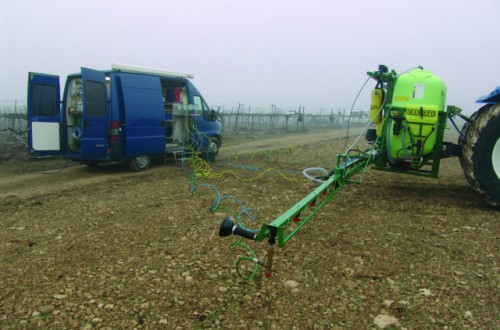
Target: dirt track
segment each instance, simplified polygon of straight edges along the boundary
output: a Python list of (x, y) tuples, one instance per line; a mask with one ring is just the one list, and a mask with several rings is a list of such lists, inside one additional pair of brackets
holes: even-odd
[[(0, 165), (0, 199), (9, 195), (25, 197), (46, 194), (54, 191), (66, 189), (77, 189), (84, 185), (93, 185), (111, 180), (121, 180), (133, 177), (151, 174), (151, 171), (144, 173), (132, 173), (125, 165), (117, 164), (112, 164), (93, 169), (68, 160), (38, 160), (34, 159), (28, 160), (23, 156), (14, 161)], [(270, 151), (282, 148), (288, 148), (302, 146), (312, 143), (327, 143), (333, 139), (340, 139), (347, 133), (343, 130), (331, 131), (322, 131), (309, 134), (300, 134), (284, 137), (280, 136), (259, 140), (248, 139), (248, 142), (239, 142), (235, 145), (223, 147), (221, 157), (225, 158), (233, 154), (243, 153), (254, 153), (258, 151)], [(152, 171), (158, 171), (164, 162), (160, 159), (156, 159)], [(352, 129), (351, 134), (358, 133), (360, 129)]]
[[(246, 283), (237, 277), (233, 262), (243, 250), (228, 248), (235, 238), (219, 238), (217, 232), (222, 217), (240, 209), (233, 199), (226, 199), (214, 213), (209, 210), (215, 199), (214, 191), (200, 186), (195, 194), (190, 191), (188, 178), (179, 164), (158, 162), (145, 173), (133, 173), (121, 165), (104, 166), (93, 169), (78, 165), (65, 168), (65, 161), (0, 165), (0, 206), (2, 230), (0, 236), (0, 328), (104, 328), (191, 329), (195, 328), (332, 329), (356, 329), (373, 327), (376, 316), (389, 315), (397, 319), (399, 326), (409, 329), (447, 328), (454, 329), (491, 329), (500, 326), (498, 299), (500, 292), (499, 278), (500, 222), (498, 211), (486, 207), (480, 197), (468, 188), (456, 158), (443, 160), (440, 179), (434, 180), (368, 170), (361, 185), (350, 185), (340, 193), (282, 249), (276, 251), (273, 276), (266, 280), (261, 269), (253, 281)], [(295, 182), (302, 167), (322, 165), (332, 159), (332, 150), (342, 149), (342, 132), (258, 141), (236, 146), (227, 145), (207, 176), (198, 182), (215, 186), (222, 195), (235, 197), (247, 207), (255, 208), (261, 215), (258, 224), (270, 221), (314, 189), (315, 185), (308, 182)], [(284, 172), (289, 180), (271, 173), (253, 180), (262, 170), (273, 167)], [(261, 258), (266, 256), (266, 244), (247, 242)]]

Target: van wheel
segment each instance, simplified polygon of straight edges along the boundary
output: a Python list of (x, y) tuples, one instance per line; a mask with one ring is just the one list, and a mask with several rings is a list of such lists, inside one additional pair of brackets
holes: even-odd
[(136, 171), (137, 172), (146, 170), (150, 165), (151, 163), (151, 156), (139, 156), (129, 159), (128, 164), (132, 171)]
[(210, 138), (210, 148), (212, 152), (216, 155), (218, 154), (220, 146), (220, 142), (218, 138), (214, 137)]
[(201, 152), (201, 158), (209, 162), (210, 163), (214, 163), (220, 147), (220, 142), (218, 138), (216, 137), (211, 137), (209, 141), (209, 147), (207, 151), (205, 151)]
[(477, 114), (473, 114), (474, 123), (469, 124), (464, 141), (463, 152), (460, 160), (467, 180), (472, 188), (486, 197), (487, 201), (490, 205), (496, 206), (500, 206), (500, 103), (493, 105), (488, 105), (478, 110)]

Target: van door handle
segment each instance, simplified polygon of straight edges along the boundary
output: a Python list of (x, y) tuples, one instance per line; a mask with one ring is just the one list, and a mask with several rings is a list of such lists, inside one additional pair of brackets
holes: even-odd
[(86, 120), (84, 122), (84, 127), (89, 127), (89, 122), (90, 121)]

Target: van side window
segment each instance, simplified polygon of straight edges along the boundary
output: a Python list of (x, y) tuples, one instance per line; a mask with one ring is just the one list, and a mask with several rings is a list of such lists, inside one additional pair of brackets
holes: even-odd
[(208, 120), (210, 115), (210, 110), (204, 99), (200, 96), (195, 95), (193, 97), (195, 109), (197, 114), (201, 114), (207, 118)]
[(201, 114), (204, 109), (203, 108), (203, 101), (201, 97), (196, 95), (194, 96), (193, 97), (195, 110), (197, 114)]
[(32, 97), (32, 104), (36, 105), (33, 110), (33, 116), (56, 116), (59, 111), (58, 102), (59, 102), (57, 94), (58, 94), (57, 87), (55, 86), (37, 84), (33, 86)]
[(98, 82), (90, 81), (86, 81), (85, 86), (85, 95), (86, 109), (87, 115), (93, 115), (100, 116), (105, 115), (106, 111), (106, 92), (103, 84)]

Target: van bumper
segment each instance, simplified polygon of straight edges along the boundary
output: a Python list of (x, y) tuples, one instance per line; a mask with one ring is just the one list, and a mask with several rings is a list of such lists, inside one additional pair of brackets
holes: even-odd
[(121, 143), (119, 142), (113, 142), (109, 144), (108, 153), (109, 154), (109, 158), (114, 161), (118, 161), (122, 159), (123, 157), (123, 147)]

